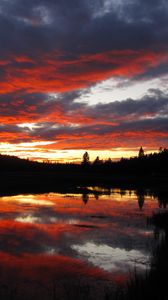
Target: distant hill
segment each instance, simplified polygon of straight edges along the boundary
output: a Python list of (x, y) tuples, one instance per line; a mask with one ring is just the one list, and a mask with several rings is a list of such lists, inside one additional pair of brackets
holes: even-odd
[(24, 170), (28, 170), (33, 168), (34, 169), (38, 168), (42, 165), (40, 163), (36, 162), (30, 161), (27, 159), (22, 159), (18, 157), (15, 156), (3, 155), (0, 154), (0, 171), (11, 171)]

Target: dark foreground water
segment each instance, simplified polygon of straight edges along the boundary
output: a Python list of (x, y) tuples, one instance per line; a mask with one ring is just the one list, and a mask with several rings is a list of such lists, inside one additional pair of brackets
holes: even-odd
[(158, 198), (149, 193), (142, 193), (137, 191), (105, 190), (98, 188), (89, 188), (89, 192), (84, 191), (83, 194), (61, 194), (53, 193), (33, 195), (21, 195), (0, 197), (0, 299), (23, 299), (59, 300), (74, 299), (113, 299), (107, 297), (126, 283), (132, 271), (136, 268), (138, 272), (145, 272), (149, 265), (152, 249), (156, 243), (157, 232), (152, 227), (147, 225), (147, 219), (152, 213), (162, 209)]

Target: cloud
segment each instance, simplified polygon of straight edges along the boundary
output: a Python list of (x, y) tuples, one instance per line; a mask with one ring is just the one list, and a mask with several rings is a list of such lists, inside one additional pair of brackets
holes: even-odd
[(40, 54), (38, 58), (32, 58), (29, 56), (21, 56), (11, 57), (10, 60), (1, 63), (1, 89), (0, 93), (3, 94), (17, 92), (24, 90), (30, 93), (53, 93), (70, 91), (90, 86), (99, 81), (101, 81), (111, 77), (118, 77), (133, 78), (149, 71), (154, 73), (153, 69), (154, 69), (162, 63), (166, 61), (168, 57), (167, 52), (162, 51), (156, 52), (150, 49), (142, 50), (129, 50), (125, 49), (125, 50), (110, 51), (93, 54), (85, 54), (75, 57), (67, 58), (66, 53), (52, 52), (48, 54)]
[(162, 82), (158, 92), (158, 86), (140, 99), (125, 99), (108, 103), (101, 103), (90, 106), (82, 101), (82, 96), (89, 91), (90, 87), (109, 78), (122, 82), (138, 82), (147, 81), (152, 78), (160, 78), (167, 73), (168, 49), (168, 11), (166, 2), (162, 0), (147, 1), (143, 0), (116, 1), (62, 0), (55, 1), (39, 0), (18, 0), (8, 1), (2, 0), (0, 4), (0, 38), (1, 42), (0, 57), (0, 120), (2, 125), (0, 129), (0, 136), (1, 142), (52, 140), (57, 143), (49, 146), (59, 149), (78, 149), (82, 148), (97, 149), (102, 147), (102, 149), (120, 146), (128, 147), (128, 143), (133, 147), (138, 144), (138, 139), (142, 138), (151, 145), (162, 143), (167, 145), (167, 105), (168, 97), (165, 89), (166, 83)]
[(1, 93), (17, 91), (21, 88), (33, 92), (62, 92), (81, 88), (113, 76), (120, 76), (133, 77), (141, 74), (150, 72), (153, 76), (157, 76), (157, 70), (165, 72), (164, 68), (160, 67), (167, 59), (167, 21), (168, 13), (165, 2), (163, 0), (145, 3), (145, 1), (127, 1), (127, 5), (121, 0), (117, 6), (114, 1), (78, 1), (74, 0), (70, 2), (64, 1), (25, 1), (15, 0), (13, 1), (1, 1), (0, 8), (0, 30), (1, 48), (0, 52), (1, 62)]
[[(109, 1), (105, 0), (101, 1), (77, 0), (69, 1), (25, 0), (24, 3), (20, 0), (15, 0), (11, 1), (1, 1), (1, 22), (2, 26), (1, 35), (6, 45), (12, 43), (13, 50), (25, 49), (28, 51), (34, 47), (34, 50), (41, 49), (43, 50), (57, 48), (75, 53), (80, 53), (85, 52), (90, 53), (113, 49), (126, 49), (129, 47), (135, 49), (142, 49), (152, 44), (155, 45), (167, 43), (167, 14), (168, 14), (166, 2), (162, 0), (148, 1), (148, 3), (139, 0), (129, 1), (120, 1), (116, 4), (113, 0)], [(20, 38), (23, 43), (17, 43)], [(10, 39), (13, 34), (13, 40)]]
[[(135, 143), (141, 138), (148, 140), (150, 139), (154, 141), (158, 140), (157, 144), (160, 143), (160, 139), (166, 140), (168, 136), (167, 118), (168, 114), (168, 95), (159, 89), (151, 89), (146, 96), (139, 99), (129, 99), (121, 101), (116, 101), (109, 103), (100, 103), (90, 106), (85, 103), (75, 102), (75, 100), (82, 95), (82, 91), (63, 93), (51, 96), (44, 94), (23, 94), (17, 95), (19, 99), (23, 99), (21, 106), (14, 102), (12, 97), (15, 97), (15, 94), (10, 94), (11, 98), (6, 95), (7, 99), (6, 107), (1, 106), (2, 121), (5, 122), (0, 127), (1, 140), (10, 142), (39, 141), (55, 141), (57, 144), (43, 146), (58, 149), (74, 149), (91, 148), (95, 149), (100, 148), (107, 149), (121, 146), (121, 140), (125, 148), (133, 139)], [(4, 96), (0, 96), (0, 100), (3, 104)], [(38, 99), (34, 105), (34, 98)], [(31, 109), (33, 105), (33, 117)], [(28, 121), (33, 123), (23, 123)], [(13, 107), (12, 103), (16, 104)], [(133, 143), (131, 146), (135, 146)]]

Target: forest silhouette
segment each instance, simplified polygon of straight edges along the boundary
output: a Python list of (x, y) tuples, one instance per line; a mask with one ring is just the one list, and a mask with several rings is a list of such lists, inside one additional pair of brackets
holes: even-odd
[(74, 163), (59, 163), (39, 162), (31, 161), (27, 159), (22, 159), (14, 156), (0, 155), (0, 170), (1, 192), (10, 191), (14, 190), (20, 192), (28, 190), (33, 192), (37, 191), (58, 190), (73, 189), (78, 186), (84, 186), (100, 184), (105, 185), (121, 186), (134, 185), (138, 186), (142, 185), (144, 187), (149, 184), (156, 185), (167, 185), (168, 167), (168, 149), (160, 149), (159, 153), (144, 154), (143, 148), (141, 147), (137, 156), (126, 159), (127, 158), (122, 158), (118, 161), (113, 161), (109, 158), (101, 161), (98, 156), (93, 162), (90, 161), (88, 152), (85, 152), (80, 164)]
[(152, 174), (167, 174), (168, 160), (168, 149), (164, 148), (161, 148), (158, 153), (145, 154), (143, 149), (141, 146), (138, 156), (127, 158), (122, 158), (118, 161), (114, 161), (110, 158), (103, 160), (101, 160), (98, 155), (95, 160), (91, 162), (89, 157), (89, 153), (85, 152), (82, 159), (81, 164), (73, 163), (58, 163), (42, 162), (32, 161), (28, 159), (22, 159), (16, 156), (2, 155), (0, 153), (0, 171), (66, 171), (71, 171), (73, 172), (90, 170), (103, 172), (104, 171), (116, 173), (142, 174), (146, 172)]

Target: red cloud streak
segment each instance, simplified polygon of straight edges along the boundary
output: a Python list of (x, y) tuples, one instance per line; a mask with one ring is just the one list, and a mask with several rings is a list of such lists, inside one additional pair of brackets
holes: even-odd
[(59, 54), (56, 52), (42, 55), (35, 59), (24, 56), (11, 57), (3, 61), (0, 61), (0, 65), (4, 70), (5, 75), (1, 81), (0, 89), (0, 93), (8, 93), (23, 89), (29, 92), (63, 92), (82, 88), (113, 76), (118, 77), (116, 76), (132, 77), (142, 73), (149, 69), (154, 67), (165, 61), (168, 57), (167, 52), (162, 51), (160, 52), (154, 52), (151, 50), (136, 51), (132, 50), (126, 50), (122, 51), (109, 51), (104, 53), (83, 55), (75, 59), (64, 59), (63, 55)]
[(150, 147), (160, 147), (160, 139), (168, 139), (168, 133), (158, 132), (154, 131), (143, 132), (145, 131), (139, 131), (117, 132), (100, 135), (101, 134), (86, 134), (70, 135), (66, 134), (53, 137), (53, 141), (57, 141), (57, 143), (43, 146), (44, 149), (55, 149), (59, 150), (66, 149), (80, 149), (101, 150), (109, 150), (115, 148), (124, 148), (128, 147), (128, 140), (129, 142), (129, 147), (139, 147), (139, 141), (143, 139), (143, 145)]

